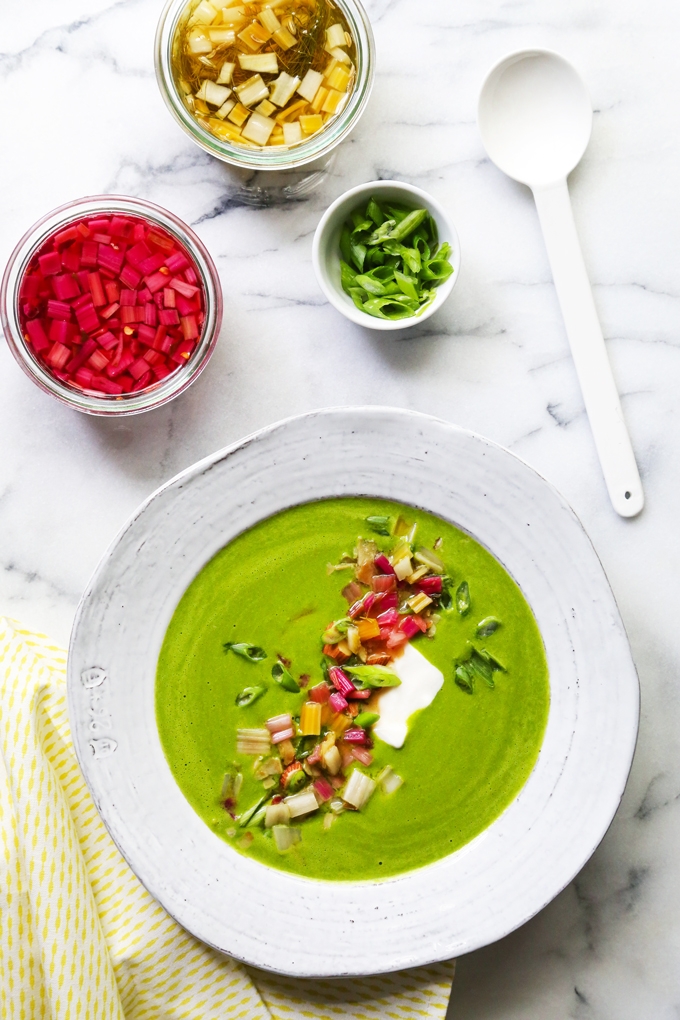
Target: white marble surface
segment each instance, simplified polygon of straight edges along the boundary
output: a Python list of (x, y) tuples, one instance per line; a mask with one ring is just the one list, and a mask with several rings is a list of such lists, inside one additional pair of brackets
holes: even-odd
[[(460, 961), (450, 1015), (463, 1020), (669, 1020), (680, 1016), (680, 733), (677, 504), (680, 500), (680, 447), (677, 249), (680, 238), (680, 137), (677, 127), (679, 7), (670, 0), (641, 4), (626, 0), (369, 0), (379, 54), (373, 99), (359, 127), (339, 151), (333, 173), (307, 202), (257, 211), (234, 203), (230, 173), (191, 144), (172, 121), (157, 92), (152, 67), (152, 38), (161, 0), (42, 0), (0, 5), (0, 114), (4, 144), (0, 164), (0, 263), (26, 228), (49, 208), (81, 195), (110, 190), (140, 195), (165, 205), (192, 223), (211, 249), (222, 274), (227, 310), (220, 344), (208, 370), (188, 394), (157, 412), (118, 424), (72, 413), (36, 390), (1, 346), (0, 454), (0, 610), (66, 642), (78, 597), (103, 550), (134, 507), (159, 484), (199, 457), (277, 418), (323, 405), (354, 403), (396, 404), (430, 412), (485, 434), (520, 454), (562, 490), (580, 515), (605, 565), (627, 626), (642, 685), (642, 724), (636, 761), (621, 809), (603, 844), (575, 882), (541, 915), (504, 941)], [(486, 69), (506, 51), (536, 44), (559, 49), (582, 70), (597, 112), (592, 142), (571, 182), (577, 223), (647, 495), (645, 513), (630, 522), (615, 517), (601, 480), (530, 195), (487, 163), (475, 125), (476, 95)], [(460, 233), (463, 258), (460, 282), (443, 311), (402, 339), (371, 333), (346, 322), (322, 299), (311, 270), (311, 236), (322, 211), (342, 190), (373, 177), (400, 177), (430, 191), (449, 209)]]

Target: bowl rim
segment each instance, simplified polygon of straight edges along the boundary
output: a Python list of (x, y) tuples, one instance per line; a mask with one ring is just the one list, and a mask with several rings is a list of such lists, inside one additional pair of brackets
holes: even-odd
[[(388, 179), (382, 179), (358, 185), (341, 194), (328, 208), (317, 225), (312, 244), (312, 262), (318, 284), (330, 303), (350, 321), (370, 329), (381, 331), (396, 331), (416, 326), (425, 321), (440, 308), (450, 295), (460, 275), (461, 255), (459, 236), (451, 218), (437, 199), (418, 187), (405, 182)], [(398, 320), (384, 320), (361, 311), (339, 288), (331, 284), (323, 264), (323, 250), (330, 242), (329, 233), (337, 229), (332, 222), (338, 210), (353, 200), (377, 192), (390, 190), (399, 191), (420, 200), (437, 219), (439, 228), (450, 234), (450, 242), (453, 250), (451, 260), (454, 270), (448, 279), (437, 289), (435, 300), (420, 314)]]
[[(382, 406), (311, 411), (264, 428), (196, 463), (159, 488), (135, 512), (106, 551), (78, 607), (69, 650), (67, 688), (70, 719), (76, 753), (88, 785), (112, 838), (146, 887), (185, 928), (221, 952), (263, 969), (300, 977), (359, 976), (422, 965), (472, 951), (510, 933), (541, 910), (574, 878), (602, 840), (619, 806), (632, 763), (639, 722), (639, 683), (620, 615), (600, 561), (578, 518), (557, 490), (516, 455), (474, 433), (428, 415)], [(341, 883), (346, 899), (337, 907), (338, 883), (297, 877), (271, 869), (234, 852), (197, 817), (175, 784), (171, 814), (152, 800), (131, 814), (122, 802), (141, 796), (133, 761), (124, 765), (124, 754), (148, 754), (129, 733), (114, 728), (125, 694), (99, 653), (124, 650), (118, 607), (127, 589), (140, 599), (139, 578), (124, 574), (133, 563), (144, 571), (143, 556), (160, 563), (157, 550), (169, 541), (176, 591), (169, 616), (197, 571), (243, 527), (226, 537), (213, 533), (209, 550), (204, 545), (212, 524), (205, 519), (207, 486), (256, 520), (270, 516), (268, 498), (279, 509), (321, 496), (315, 491), (296, 499), (311, 459), (326, 463), (328, 442), (341, 437), (365, 452), (365, 430), (385, 439), (397, 428), (407, 446), (420, 444), (411, 457), (400, 443), (389, 465), (399, 475), (378, 483), (370, 469), (363, 467), (338, 495), (371, 494), (420, 506), (451, 520), (485, 544), (520, 583), (509, 564), (477, 530), (440, 510), (438, 500), (451, 500), (463, 513), (466, 502), (444, 477), (435, 487), (428, 472), (439, 464), (451, 474), (453, 462), (478, 465), (479, 478), (459, 477), (482, 530), (496, 537), (502, 519), (521, 539), (535, 590), (549, 594), (554, 581), (554, 606), (537, 605), (521, 585), (543, 632), (551, 675), (551, 707), (545, 741), (532, 775), (509, 808), (477, 838), (443, 860), (385, 880)], [(202, 562), (187, 564), (185, 552), (153, 520), (188, 532), (176, 511), (189, 506), (195, 488)], [(243, 479), (257, 477), (258, 492), (269, 493), (272, 446), (281, 455), (275, 464), (285, 482), (254, 508)], [(427, 500), (383, 490), (383, 484), (404, 486), (406, 464), (412, 462), (415, 482), (430, 479)], [(163, 845), (163, 867), (175, 866), (169, 879), (157, 862), (158, 826), (163, 821), (185, 845), (183, 858), (174, 842)], [(563, 569), (552, 573), (537, 563), (535, 541), (549, 540), (542, 553)], [(551, 725), (567, 757), (551, 759), (545, 750)], [(141, 696), (138, 678), (125, 674), (139, 701), (127, 710), (137, 720)], [(108, 727), (105, 753), (99, 756), (89, 741)], [(140, 628), (145, 642), (153, 625), (164, 636), (168, 616)], [(274, 943), (270, 932), (286, 919), (285, 946)], [(197, 868), (199, 883), (188, 896), (186, 866)], [(323, 924), (323, 946), (301, 937)], [(117, 760), (111, 731), (125, 747)], [(122, 785), (116, 769), (134, 768)], [(335, 487), (337, 473), (327, 464), (323, 468)], [(535, 790), (542, 769), (550, 782)], [(217, 875), (205, 872), (206, 859), (219, 869)], [(90, 672), (95, 661), (100, 675), (92, 683)], [(519, 843), (513, 826), (523, 820)], [(527, 846), (541, 853), (527, 860)], [(545, 620), (550, 621), (550, 641), (546, 641)], [(477, 887), (460, 879), (471, 874)]]
[[(125, 195), (99, 194), (75, 199), (52, 209), (31, 225), (18, 242), (9, 257), (0, 283), (0, 320), (6, 341), (15, 359), (28, 377), (43, 391), (73, 409), (96, 416), (121, 417), (140, 413), (160, 407), (184, 392), (207, 366), (219, 337), (223, 316), (223, 298), (220, 278), (213, 259), (204, 243), (187, 223), (168, 209), (143, 199)], [(46, 370), (27, 346), (21, 333), (18, 307), (20, 286), (27, 267), (34, 254), (49, 237), (69, 223), (99, 212), (118, 212), (154, 222), (176, 238), (189, 253), (199, 272), (206, 294), (206, 316), (203, 330), (196, 350), (186, 365), (159, 383), (132, 394), (91, 396), (67, 386)]]
[(280, 153), (259, 151), (237, 146), (219, 139), (201, 126), (186, 108), (179, 95), (171, 68), (170, 50), (178, 22), (189, 0), (167, 0), (159, 17), (154, 44), (154, 60), (157, 83), (163, 99), (175, 120), (201, 149), (226, 163), (246, 169), (277, 171), (293, 169), (321, 159), (333, 150), (354, 128), (363, 114), (370, 98), (375, 78), (375, 43), (370, 20), (360, 0), (336, 0), (356, 34), (357, 64), (357, 82), (344, 109), (328, 127), (293, 149), (286, 149)]

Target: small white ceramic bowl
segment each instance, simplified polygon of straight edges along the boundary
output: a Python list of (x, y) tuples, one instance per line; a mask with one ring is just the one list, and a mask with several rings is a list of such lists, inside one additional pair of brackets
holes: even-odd
[[(331, 304), (347, 318), (360, 325), (377, 330), (399, 330), (415, 325), (427, 319), (440, 308), (451, 292), (458, 278), (460, 267), (460, 246), (457, 233), (446, 212), (438, 202), (424, 191), (411, 185), (395, 181), (373, 181), (353, 188), (338, 198), (329, 208), (320, 221), (314, 236), (312, 257), (314, 269), (319, 285)], [(381, 319), (361, 311), (344, 291), (341, 284), (339, 239), (343, 224), (353, 211), (366, 205), (373, 194), (381, 201), (395, 201), (417, 208), (426, 207), (437, 224), (440, 243), (448, 242), (453, 250), (450, 260), (454, 270), (450, 277), (438, 287), (434, 301), (419, 314), (398, 320)]]

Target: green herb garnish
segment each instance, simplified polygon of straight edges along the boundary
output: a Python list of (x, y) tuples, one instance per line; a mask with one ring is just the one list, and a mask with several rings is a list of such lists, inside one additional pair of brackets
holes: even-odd
[(354, 720), (354, 725), (363, 729), (366, 729), (372, 726), (378, 721), (380, 717), (378, 713), (370, 712), (362, 712), (357, 715)]
[(470, 608), (471, 604), (469, 586), (467, 582), (463, 580), (456, 591), (456, 606), (458, 613), (462, 616), (466, 615)]
[(253, 703), (266, 692), (266, 687), (261, 685), (244, 688), (236, 698), (234, 703), (239, 707), (247, 707)]
[(267, 657), (266, 652), (260, 647), (247, 643), (236, 643), (228, 642), (223, 645), (224, 652), (232, 651), (238, 655), (253, 662), (257, 662), (261, 661)]
[(366, 522), (372, 531), (380, 535), (389, 537), (392, 533), (392, 519), (388, 516), (370, 516), (366, 518)]
[(467, 693), (472, 694), (474, 691), (474, 674), (463, 664), (459, 664), (455, 667), (454, 676), (456, 684)]
[[(426, 209), (413, 209), (400, 205), (382, 205), (372, 196), (363, 212), (361, 208), (353, 212), (342, 229), (340, 240), (342, 287), (358, 308), (376, 317), (394, 320), (419, 315), (436, 297), (436, 288), (454, 272), (449, 258), (453, 251), (448, 243), (439, 246), (435, 221)], [(377, 534), (391, 534), (387, 530)]]
[(292, 693), (299, 693), (301, 689), (300, 686), (289, 671), (280, 663), (277, 663), (272, 666), (271, 674), (274, 681), (286, 690)]
[(454, 679), (457, 685), (467, 693), (473, 694), (475, 681), (478, 678), (482, 679), (490, 689), (495, 688), (494, 672), (506, 672), (505, 666), (485, 649), (480, 649), (469, 643), (467, 657), (454, 663)]
[(501, 621), (491, 615), (482, 620), (477, 626), (476, 631), (477, 637), (488, 637), (497, 631), (501, 625)]
[(350, 674), (356, 681), (356, 687), (360, 690), (371, 688), (394, 687), (401, 685), (401, 681), (394, 671), (385, 667), (377, 666), (355, 666), (343, 665), (344, 671)]

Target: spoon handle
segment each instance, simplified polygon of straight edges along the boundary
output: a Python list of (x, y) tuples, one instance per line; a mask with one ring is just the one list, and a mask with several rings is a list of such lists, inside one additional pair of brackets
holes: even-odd
[(607, 353), (576, 229), (566, 179), (552, 186), (533, 189), (539, 217), (574, 362), (604, 477), (614, 509), (623, 517), (632, 517), (639, 513), (644, 505), (643, 489)]

